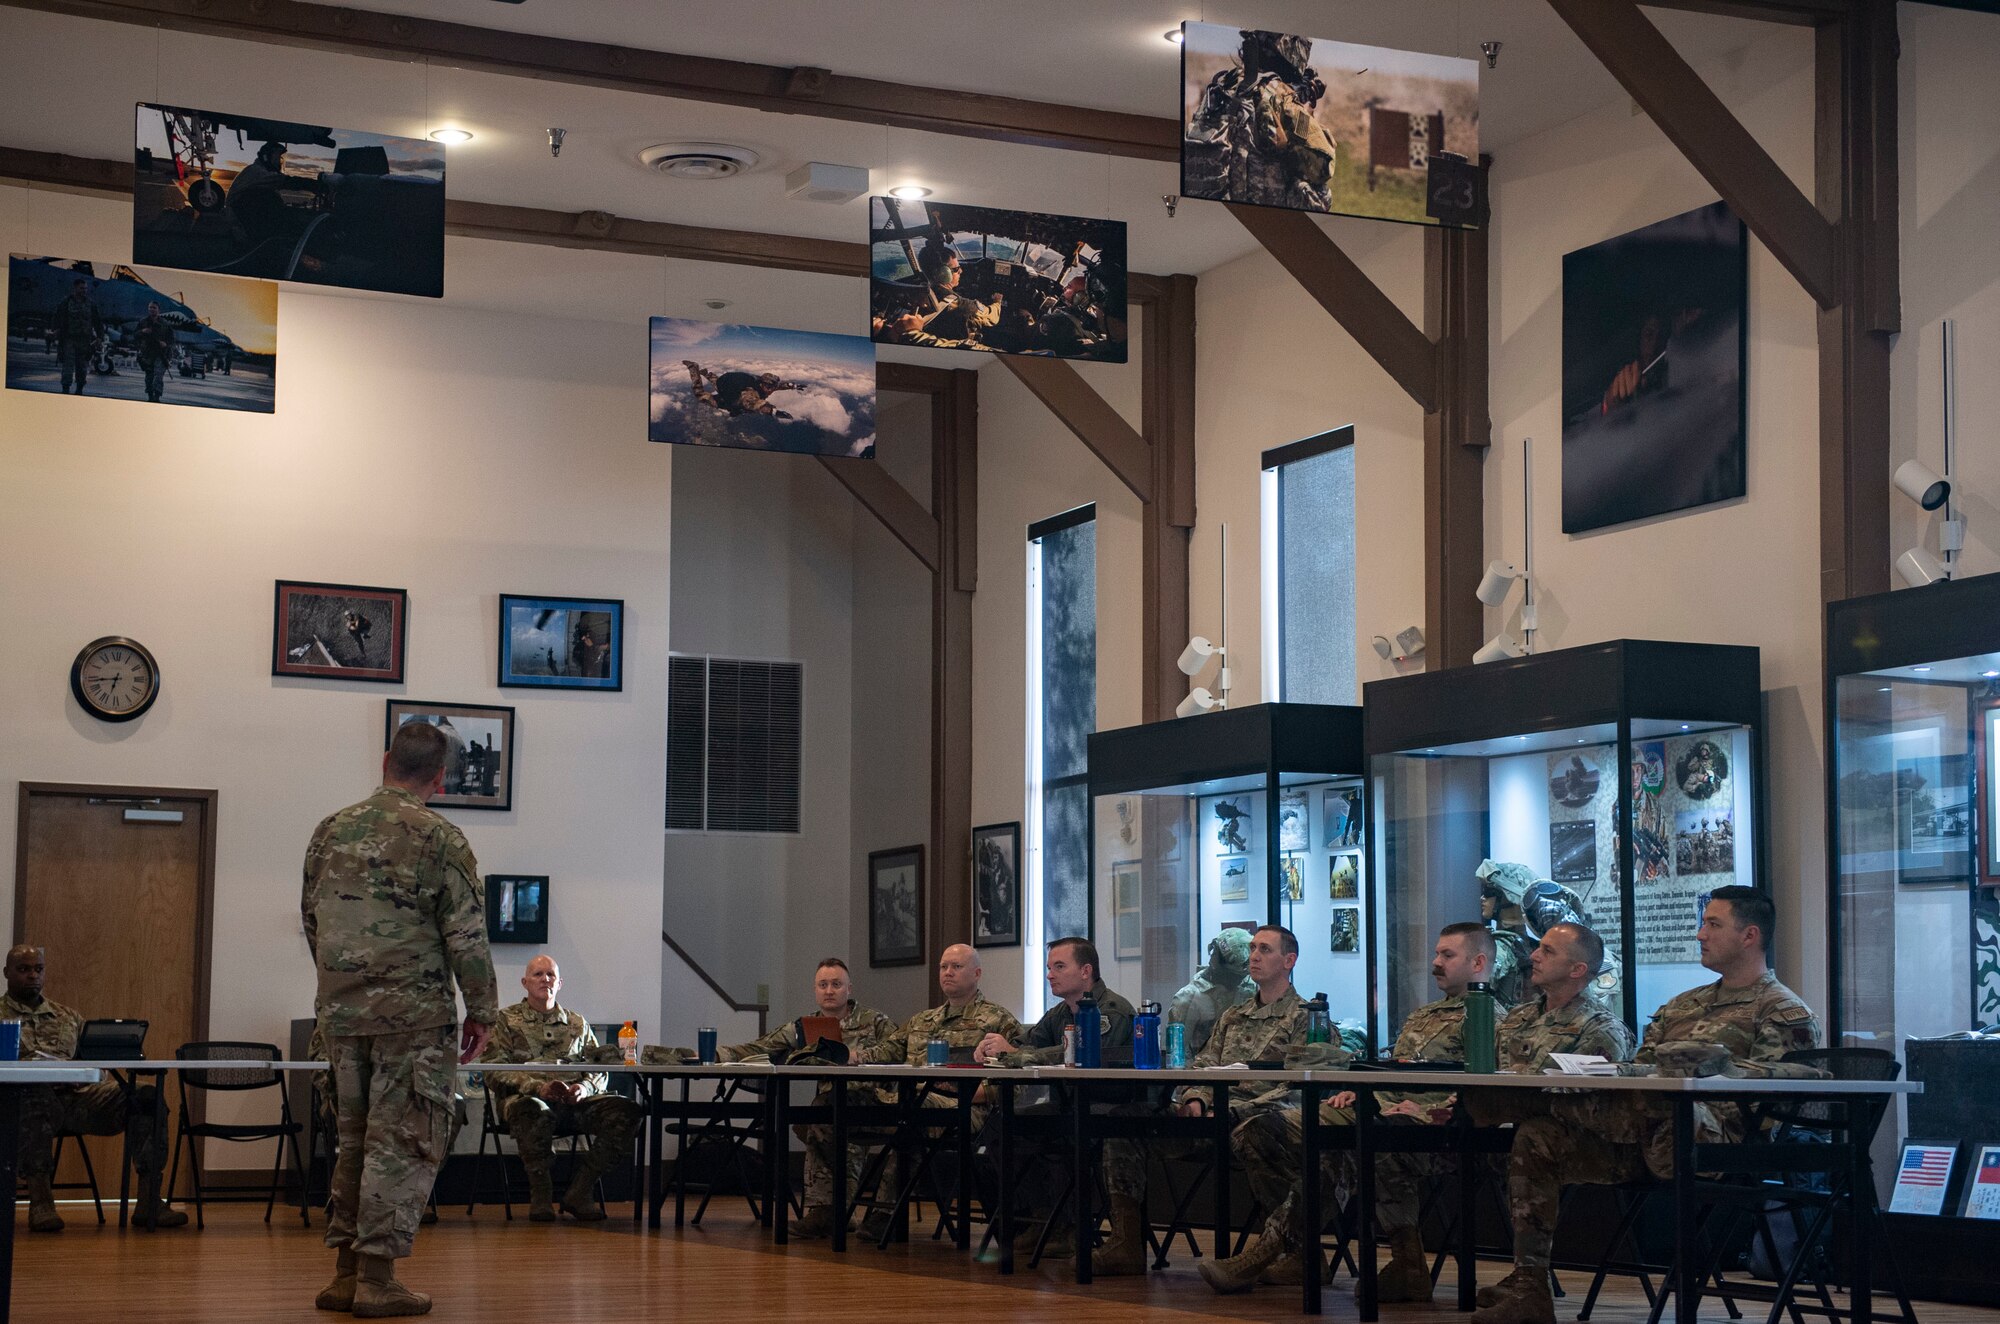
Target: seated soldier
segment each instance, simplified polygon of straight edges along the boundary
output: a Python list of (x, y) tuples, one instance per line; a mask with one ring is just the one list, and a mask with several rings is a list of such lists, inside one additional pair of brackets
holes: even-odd
[[(592, 1139), (586, 1157), (578, 1164), (560, 1204), (578, 1222), (601, 1221), (606, 1215), (592, 1192), (597, 1179), (619, 1161), (631, 1162), (633, 1138), (643, 1116), (639, 1103), (607, 1092), (607, 1074), (488, 1072), (486, 1078), (489, 1106), (496, 1108), (513, 1136), (530, 1185), (530, 1221), (553, 1222), (557, 1217), (552, 1200), (553, 1139), (558, 1135), (587, 1135)], [(522, 982), (528, 996), (503, 1010), (480, 1061), (488, 1063), (550, 1062), (581, 1056), (599, 1045), (584, 1015), (559, 1006), (556, 997), (562, 982), (556, 961), (545, 954), (530, 960)]]
[[(109, 1076), (94, 1084), (23, 1087), (19, 1100), (18, 1169), (29, 1196), (29, 1228), (35, 1232), (58, 1232), (65, 1227), (53, 1200), (54, 1150), (57, 1133), (110, 1136), (124, 1134), (126, 1150), (139, 1174), (137, 1225), (150, 1228), (180, 1227), (188, 1222), (186, 1213), (170, 1208), (160, 1188), (166, 1150), (162, 1110), (153, 1085), (127, 1086)], [(42, 993), (47, 961), (41, 947), (22, 943), (8, 952), (4, 969), (8, 992), (0, 1001), (0, 1018), (21, 1021), (20, 1058), (73, 1059), (84, 1017)]]

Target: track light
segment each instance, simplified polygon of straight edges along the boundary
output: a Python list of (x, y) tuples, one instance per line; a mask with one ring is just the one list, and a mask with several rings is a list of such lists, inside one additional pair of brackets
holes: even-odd
[(1933, 511), (1944, 505), (1951, 495), (1951, 485), (1948, 479), (1940, 476), (1919, 461), (1911, 459), (1899, 466), (1894, 475), (1895, 486), (1906, 496), (1926, 511)]
[(1211, 656), (1226, 655), (1226, 651), (1222, 646), (1211, 644), (1204, 636), (1194, 636), (1180, 654), (1177, 664), (1180, 671), (1191, 678), (1198, 674)]
[(1921, 548), (1912, 548), (1903, 552), (1895, 562), (1896, 569), (1906, 584), (1912, 587), (1920, 587), (1949, 577), (1944, 566)]
[(1476, 591), (1477, 599), (1489, 606), (1498, 606), (1503, 602), (1515, 580), (1521, 578), (1523, 573), (1520, 568), (1510, 563), (1495, 559), (1490, 561)]
[(1223, 701), (1215, 697), (1204, 687), (1196, 687), (1180, 702), (1175, 711), (1176, 718), (1184, 718), (1211, 711), (1221, 706)]
[(1474, 653), (1472, 660), (1474, 664), (1483, 664), (1496, 661), (1521, 657), (1526, 655), (1526, 651), (1520, 643), (1503, 631), (1486, 642), (1481, 648)]

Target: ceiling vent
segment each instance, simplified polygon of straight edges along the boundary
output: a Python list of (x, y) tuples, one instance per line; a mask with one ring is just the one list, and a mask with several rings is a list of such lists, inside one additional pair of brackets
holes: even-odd
[(757, 164), (760, 158), (756, 152), (740, 146), (709, 142), (685, 142), (655, 145), (642, 150), (639, 158), (646, 166), (673, 178), (696, 181), (725, 179), (747, 172)]
[(869, 173), (865, 168), (809, 161), (786, 175), (786, 196), (794, 200), (844, 204), (867, 193), (869, 186)]

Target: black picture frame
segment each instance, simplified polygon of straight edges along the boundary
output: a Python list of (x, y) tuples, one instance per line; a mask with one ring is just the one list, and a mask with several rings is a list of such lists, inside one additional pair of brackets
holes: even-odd
[(489, 874), (485, 878), (487, 930), (489, 943), (547, 944), (552, 880), (545, 875)]
[[(384, 742), (385, 752), (397, 728), (407, 720), (424, 720), (440, 726), (450, 725), (458, 741), (447, 761), (446, 789), (428, 800), (430, 807), (504, 811), (512, 810), (515, 733), (515, 708), (508, 706), (443, 703), (407, 700), (390, 700), (386, 704)], [(468, 762), (462, 755), (468, 744), (482, 751), (481, 758)], [(454, 719), (464, 722), (474, 738), (467, 742)], [(480, 789), (472, 793), (452, 788), (470, 784)]]
[[(624, 600), (561, 596), (501, 594), (498, 621), (496, 685), (503, 688), (520, 688), (618, 692), (623, 690)], [(563, 614), (563, 627), (553, 632), (554, 642), (523, 643), (529, 635), (548, 636), (551, 632), (534, 624), (556, 613)], [(549, 662), (536, 671), (535, 648), (546, 648)], [(558, 642), (564, 650), (560, 659), (554, 655)], [(534, 613), (525, 623), (516, 615)], [(601, 640), (594, 637), (600, 630), (607, 636)]]
[[(391, 684), (403, 684), (409, 614), (407, 589), (277, 579), (275, 585), (271, 675)], [(378, 647), (371, 650), (370, 643), (378, 627), (385, 633)], [(359, 618), (359, 629), (344, 619), (351, 612)], [(369, 666), (370, 656), (378, 654), (378, 664)]]
[(921, 964), (924, 959), (924, 846), (916, 845), (871, 852), (868, 859), (869, 960), (871, 968), (886, 968)]
[(972, 945), (976, 948), (1019, 946), (1021, 939), (1021, 824), (1016, 821), (975, 827), (972, 832)]

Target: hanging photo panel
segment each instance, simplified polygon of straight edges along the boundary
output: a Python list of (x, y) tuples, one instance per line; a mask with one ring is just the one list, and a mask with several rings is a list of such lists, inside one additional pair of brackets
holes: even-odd
[(878, 343), (909, 345), (1123, 363), (1127, 361), (1127, 285), (1126, 226), (1123, 222), (874, 196), (870, 200), (871, 336)]
[(275, 412), (278, 286), (270, 281), (236, 279), (108, 262), (15, 254), (8, 261), (6, 388), (248, 412)]
[(1195, 198), (1423, 224), (1477, 226), (1485, 219), (1484, 179), (1479, 167), (1479, 61), (1194, 21), (1183, 25), (1181, 195)]
[(873, 346), (860, 337), (655, 316), (650, 323), (649, 441), (860, 458), (873, 456), (875, 446), (876, 380)]
[(136, 109), (133, 253), (136, 262), (189, 270), (430, 297), (443, 296), (445, 185), (445, 147), (437, 142), (237, 114), (140, 103)]

